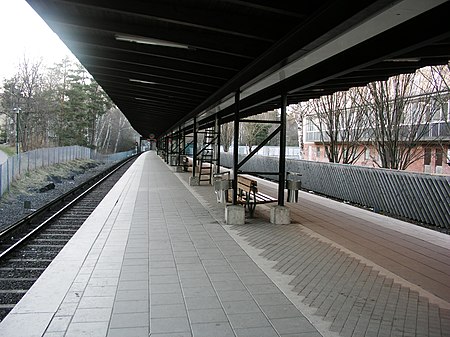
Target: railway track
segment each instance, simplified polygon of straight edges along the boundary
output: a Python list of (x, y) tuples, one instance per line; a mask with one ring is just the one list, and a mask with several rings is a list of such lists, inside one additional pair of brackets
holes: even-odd
[(83, 223), (113, 186), (134, 161), (135, 157), (115, 165), (106, 171), (94, 177), (31, 214), (0, 232), (0, 322), (8, 314), (34, 283)]

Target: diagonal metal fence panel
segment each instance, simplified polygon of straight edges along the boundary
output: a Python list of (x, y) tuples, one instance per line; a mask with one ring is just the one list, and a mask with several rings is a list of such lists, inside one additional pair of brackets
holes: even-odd
[[(437, 175), (425, 174), (349, 165), (287, 159), (286, 164), (286, 170), (302, 174), (302, 188), (317, 193), (370, 208), (377, 212), (401, 217), (444, 228), (450, 228), (450, 177)], [(255, 156), (244, 165), (242, 170), (258, 172), (265, 171), (278, 171), (278, 158), (259, 156)], [(221, 153), (221, 164), (228, 167), (232, 167), (232, 153)], [(269, 175), (265, 178), (273, 179), (276, 177)]]

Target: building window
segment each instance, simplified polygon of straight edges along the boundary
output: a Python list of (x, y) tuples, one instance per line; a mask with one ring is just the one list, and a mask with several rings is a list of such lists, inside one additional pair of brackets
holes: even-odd
[(424, 151), (424, 165), (430, 165), (431, 163), (431, 148), (425, 148)]
[(442, 166), (443, 164), (443, 149), (441, 148), (437, 148), (436, 151), (435, 162), (435, 166)]
[(316, 158), (320, 158), (321, 154), (321, 148), (320, 147), (316, 147)]
[(369, 160), (370, 158), (370, 148), (366, 148), (365, 151), (365, 152), (364, 156), (365, 160)]

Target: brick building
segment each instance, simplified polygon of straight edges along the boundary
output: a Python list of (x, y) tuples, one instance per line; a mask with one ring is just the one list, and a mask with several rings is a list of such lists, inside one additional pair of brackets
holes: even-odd
[[(450, 115), (449, 111), (450, 99), (443, 104), (439, 108), (427, 126), (427, 131), (420, 140), (419, 144), (415, 150), (417, 158), (405, 171), (450, 175)], [(328, 160), (325, 149), (327, 144), (326, 136), (322, 134), (314, 120), (315, 116), (311, 114), (304, 119), (303, 135), (304, 151), (304, 159), (308, 160), (328, 162)], [(375, 146), (371, 140), (367, 138), (361, 140), (361, 145), (357, 151), (363, 153), (354, 164), (363, 166), (380, 167), (381, 162)]]

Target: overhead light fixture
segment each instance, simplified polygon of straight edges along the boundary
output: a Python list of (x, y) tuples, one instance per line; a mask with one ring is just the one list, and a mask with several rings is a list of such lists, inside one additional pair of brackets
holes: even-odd
[(146, 84), (158, 84), (155, 82), (147, 81), (135, 79), (129, 79), (130, 82), (134, 82)]
[(138, 97), (134, 97), (135, 100), (146, 101), (151, 101), (148, 99)]
[(124, 34), (115, 34), (115, 39), (119, 41), (131, 42), (143, 44), (147, 44), (151, 45), (169, 47), (176, 48), (189, 49), (189, 46), (173, 42), (162, 40), (147, 37), (130, 35)]
[(415, 62), (419, 62), (420, 60), (420, 58), (395, 58), (391, 59), (387, 59), (384, 61), (395, 62), (411, 62), (411, 63)]

